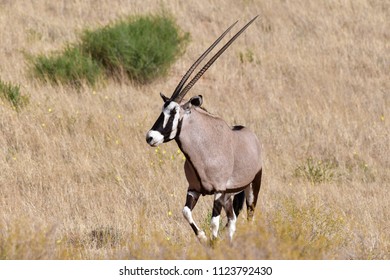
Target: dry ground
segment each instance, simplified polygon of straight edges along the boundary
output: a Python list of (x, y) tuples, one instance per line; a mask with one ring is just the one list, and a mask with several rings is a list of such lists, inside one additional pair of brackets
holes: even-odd
[[(30, 104), (18, 113), (4, 100), (0, 99), (0, 259), (119, 259), (126, 258), (149, 259), (260, 259), (390, 259), (390, 191), (390, 136), (390, 2), (377, 0), (281, 1), (263, 0), (224, 1), (133, 1), (12, 1), (2, 0), (0, 4), (0, 79), (21, 85), (21, 91), (29, 96)], [(187, 187), (182, 169), (183, 159), (174, 141), (156, 149), (150, 148), (144, 140), (145, 134), (157, 117), (161, 106), (160, 91), (169, 94), (194, 59), (228, 26), (238, 18), (242, 24), (256, 14), (261, 16), (217, 62), (193, 89), (191, 95), (202, 94), (208, 110), (222, 117), (230, 124), (243, 124), (255, 131), (262, 140), (264, 148), (264, 178), (254, 224), (247, 224), (244, 214), (239, 217), (235, 243), (226, 247), (226, 234), (222, 232), (220, 241), (211, 248), (200, 246), (181, 214)], [(86, 87), (81, 90), (39, 83), (30, 76), (25, 55), (59, 51), (69, 42), (75, 42), (83, 28), (104, 25), (122, 16), (163, 11), (173, 14), (184, 31), (190, 32), (192, 38), (184, 55), (174, 64), (168, 76), (149, 85), (139, 86), (127, 81), (110, 81), (96, 89)], [(212, 197), (203, 197), (194, 212), (196, 221), (207, 230)]]

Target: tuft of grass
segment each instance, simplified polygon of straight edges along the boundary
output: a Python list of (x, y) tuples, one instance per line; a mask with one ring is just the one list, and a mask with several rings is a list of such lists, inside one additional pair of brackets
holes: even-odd
[(0, 241), (0, 260), (25, 259), (49, 259), (55, 257), (56, 242), (55, 241), (54, 227), (48, 227), (40, 225), (35, 225), (30, 228), (25, 225), (31, 225), (23, 218), (14, 224), (7, 226), (1, 222)]
[(14, 109), (18, 111), (23, 107), (28, 104), (29, 100), (28, 96), (22, 94), (20, 90), (20, 85), (13, 85), (12, 83), (0, 81), (0, 98), (7, 100), (12, 106)]
[(92, 230), (89, 236), (90, 238), (90, 242), (94, 244), (95, 244), (96, 248), (100, 248), (108, 246), (113, 247), (120, 244), (121, 236), (120, 232), (112, 227), (103, 227)]
[(84, 52), (90, 54), (93, 58), (104, 66), (108, 73), (115, 76), (124, 73), (131, 79), (140, 83), (146, 83), (159, 76), (164, 75), (169, 67), (177, 57), (183, 51), (183, 43), (187, 40), (188, 34), (182, 35), (172, 18), (158, 15), (159, 16), (140, 16), (120, 21), (112, 25), (95, 30), (84, 32), (81, 46)]
[(332, 159), (323, 159), (325, 160), (314, 159), (310, 156), (306, 161), (295, 168), (294, 172), (294, 176), (304, 178), (311, 182), (313, 185), (316, 184), (332, 181), (336, 176), (336, 168), (338, 167), (338, 163)]
[(345, 165), (347, 173), (347, 178), (350, 182), (351, 181), (355, 178), (359, 178), (362, 182), (367, 183), (371, 183), (375, 182), (376, 178), (374, 171), (373, 171), (371, 166), (369, 166), (367, 162), (360, 156), (354, 153), (353, 157), (347, 159)]
[(34, 75), (42, 80), (50, 82), (54, 84), (69, 84), (76, 87), (79, 87), (83, 84), (95, 85), (101, 76), (103, 72), (101, 65), (84, 52), (77, 46), (68, 46), (63, 53), (59, 53), (50, 55), (41, 55), (35, 58), (33, 63), (34, 65)]
[(273, 213), (272, 217), (271, 228), (272, 235), (278, 240), (278, 252), (283, 252), (283, 259), (330, 259), (334, 258), (347, 242), (347, 230), (345, 221), (341, 214), (331, 209), (327, 209), (325, 206), (314, 199), (310, 199), (306, 205), (299, 206), (292, 198), (286, 198), (281, 201), (282, 207)]
[(255, 60), (255, 56), (253, 51), (249, 49), (248, 49), (244, 52), (240, 52), (239, 55), (239, 59), (242, 64), (247, 63), (253, 63)]

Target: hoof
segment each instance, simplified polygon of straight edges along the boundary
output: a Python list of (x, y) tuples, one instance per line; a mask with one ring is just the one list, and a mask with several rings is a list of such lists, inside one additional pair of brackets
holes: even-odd
[(200, 231), (197, 236), (197, 237), (200, 242), (200, 243), (205, 244), (207, 244), (207, 239), (206, 235), (204, 231)]

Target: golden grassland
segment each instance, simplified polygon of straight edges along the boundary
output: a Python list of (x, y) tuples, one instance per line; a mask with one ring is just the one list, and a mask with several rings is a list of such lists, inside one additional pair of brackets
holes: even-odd
[[(365, 0), (293, 1), (195, 1), (8, 1), (0, 1), (0, 79), (20, 85), (22, 93), (29, 96), (29, 104), (17, 112), (5, 99), (0, 99), (0, 259), (341, 259), (390, 259), (390, 148), (390, 2)], [(241, 25), (257, 14), (261, 16), (212, 67), (188, 95), (203, 94), (208, 111), (223, 117), (229, 124), (243, 124), (256, 132), (264, 146), (264, 164), (263, 183), (253, 223), (246, 223), (245, 212), (238, 219), (235, 240), (231, 246), (222, 230), (220, 240), (211, 247), (201, 247), (181, 213), (185, 200), (187, 186), (183, 171), (183, 156), (172, 141), (157, 149), (151, 148), (145, 142), (145, 134), (157, 117), (162, 104), (158, 95), (160, 91), (169, 95), (191, 63), (225, 28), (238, 18)], [(162, 12), (173, 14), (182, 30), (191, 34), (191, 40), (184, 55), (177, 60), (167, 76), (147, 85), (137, 85), (125, 79), (121, 81), (108, 80), (95, 89), (86, 86), (78, 90), (64, 86), (53, 86), (36, 81), (30, 75), (26, 56), (61, 50), (67, 43), (76, 42), (82, 29), (102, 26), (127, 15)], [(212, 197), (202, 197), (193, 214), (197, 223), (208, 231)]]

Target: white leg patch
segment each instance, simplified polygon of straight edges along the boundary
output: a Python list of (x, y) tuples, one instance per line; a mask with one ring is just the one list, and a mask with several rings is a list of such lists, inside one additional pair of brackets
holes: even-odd
[(184, 210), (182, 211), (184, 216), (189, 223), (192, 224), (194, 223), (192, 216), (192, 213), (190, 209), (186, 206), (182, 209)]
[(218, 237), (218, 232), (219, 226), (220, 216), (214, 216), (216, 217), (212, 217), (211, 222), (211, 226), (210, 226), (211, 228), (212, 236), (214, 239)]
[(235, 215), (234, 214), (234, 218), (230, 220), (229, 221), (229, 228), (228, 226), (229, 234), (229, 238), (231, 242), (233, 240), (233, 236), (236, 230), (236, 221), (237, 219)]

